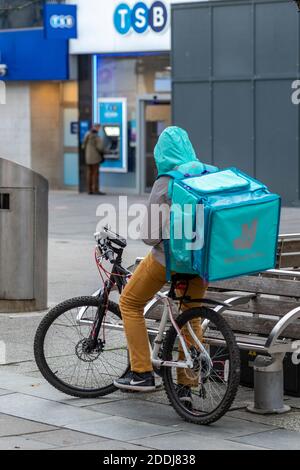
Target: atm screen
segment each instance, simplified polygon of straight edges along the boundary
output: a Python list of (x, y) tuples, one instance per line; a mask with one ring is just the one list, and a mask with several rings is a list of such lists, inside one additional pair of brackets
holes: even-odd
[(108, 138), (109, 137), (120, 137), (120, 127), (118, 126), (104, 126), (104, 131)]

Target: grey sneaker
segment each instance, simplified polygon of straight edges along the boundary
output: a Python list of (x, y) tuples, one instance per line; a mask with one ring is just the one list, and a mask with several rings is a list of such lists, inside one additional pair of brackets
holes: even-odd
[(154, 375), (152, 372), (138, 373), (131, 371), (129, 371), (125, 376), (118, 379), (114, 381), (114, 385), (119, 389), (124, 390), (144, 392), (156, 391)]

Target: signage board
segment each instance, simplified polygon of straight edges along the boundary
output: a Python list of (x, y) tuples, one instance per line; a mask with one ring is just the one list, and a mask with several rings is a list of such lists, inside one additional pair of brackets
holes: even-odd
[(170, 21), (170, 0), (90, 0), (71, 0), (78, 5), (78, 38), (70, 41), (70, 53), (75, 54), (142, 52), (169, 51), (171, 46)]
[(68, 5), (58, 4), (47, 4), (47, 2), (44, 6), (44, 27), (45, 37), (48, 39), (66, 39), (77, 38), (77, 5), (73, 5), (69, 4)]

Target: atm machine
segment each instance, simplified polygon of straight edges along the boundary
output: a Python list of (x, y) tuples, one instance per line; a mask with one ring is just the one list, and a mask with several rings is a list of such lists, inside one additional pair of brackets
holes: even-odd
[(128, 168), (128, 135), (127, 112), (127, 98), (100, 98), (98, 101), (98, 120), (102, 127), (102, 135), (104, 143), (104, 162), (101, 166), (101, 171), (106, 172), (127, 172)]
[(121, 127), (118, 125), (103, 125), (104, 143), (104, 149), (105, 151), (104, 156), (105, 160), (119, 160), (120, 156), (121, 131)]

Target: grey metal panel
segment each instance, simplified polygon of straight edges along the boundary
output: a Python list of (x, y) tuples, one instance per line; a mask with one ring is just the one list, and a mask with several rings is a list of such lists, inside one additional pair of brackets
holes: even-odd
[[(256, 176), (282, 195), (285, 204), (300, 204), (300, 144), (299, 140), (300, 108), (291, 103), (291, 83), (299, 77), (300, 69), (300, 43), (299, 16), (296, 5), (293, 1), (275, 0), (221, 0), (189, 4), (172, 5), (174, 19), (179, 12), (182, 18), (184, 10), (186, 22), (174, 22), (172, 32), (173, 44), (180, 42), (181, 37), (190, 38), (191, 46), (187, 44), (184, 49), (172, 48), (174, 118), (174, 122), (185, 127), (192, 133), (194, 142), (200, 155), (203, 148), (217, 165), (226, 166), (232, 164), (238, 166), (253, 175), (253, 165)], [(195, 38), (189, 32), (189, 22), (196, 14), (196, 9), (207, 11), (209, 7), (213, 13), (211, 19), (213, 30), (206, 46), (211, 58), (202, 58), (204, 64), (210, 63), (214, 66), (210, 77), (198, 76), (201, 64), (194, 53), (195, 61), (189, 64), (187, 75), (179, 76), (173, 72), (184, 64), (183, 53), (190, 47), (195, 48)], [(199, 99), (198, 94), (202, 89), (213, 90), (213, 99), (206, 93), (207, 108), (200, 127), (202, 133), (200, 137), (196, 123), (202, 115), (200, 107), (203, 97)], [(253, 86), (251, 91), (250, 80)]]
[(189, 78), (210, 77), (210, 37), (211, 31), (210, 12), (209, 8), (191, 8), (187, 10), (184, 9), (174, 10), (173, 19), (173, 28), (181, 33), (173, 36), (173, 50), (176, 51), (176, 59), (173, 64), (173, 72), (175, 78)]
[(0, 193), (9, 195), (9, 203), (3, 204), (4, 199), (0, 197), (0, 312), (8, 312), (40, 310), (47, 308), (47, 286), (48, 228), (48, 183), (45, 178), (29, 169), (10, 161), (0, 158)]
[(210, 87), (208, 83), (178, 83), (173, 85), (173, 123), (187, 130), (199, 158), (202, 159), (208, 163), (212, 161), (211, 128), (211, 106)]
[(34, 211), (35, 207), (34, 198), (34, 190), (28, 189), (17, 189), (1, 188), (0, 192), (7, 192), (10, 196), (10, 210), (0, 210), (0, 298), (6, 300), (28, 300), (34, 298), (33, 282), (34, 278)]
[(218, 77), (251, 76), (253, 72), (253, 15), (251, 5), (237, 5), (235, 6), (231, 5), (225, 6), (216, 6), (213, 10), (213, 32), (214, 36), (213, 45), (213, 76)]
[(256, 70), (257, 76), (272, 74), (296, 75), (297, 71), (298, 53), (298, 26), (299, 16), (295, 10), (296, 5), (291, 2), (256, 4)]
[(253, 138), (254, 133), (253, 124), (253, 103), (252, 82), (220, 82), (214, 84), (213, 114), (214, 132), (214, 163), (221, 167), (236, 166), (248, 173), (254, 175)]
[(257, 177), (263, 181), (274, 191), (284, 196), (284, 203), (290, 203), (299, 198), (298, 186), (299, 182), (299, 170), (298, 137), (299, 133), (298, 124), (298, 107), (292, 104), (291, 99), (291, 83), (288, 79), (278, 81), (266, 81), (258, 82), (256, 86), (256, 159)]

